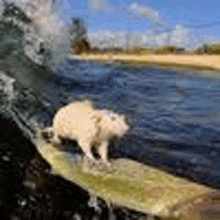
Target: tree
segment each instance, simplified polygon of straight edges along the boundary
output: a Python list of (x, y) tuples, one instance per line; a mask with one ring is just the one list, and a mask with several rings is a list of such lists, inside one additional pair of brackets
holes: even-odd
[(70, 27), (71, 43), (71, 48), (72, 48), (74, 53), (79, 54), (83, 52), (85, 52), (90, 50), (90, 46), (87, 35), (87, 31), (85, 23), (83, 19), (78, 17), (72, 17), (72, 22)]
[(86, 39), (87, 37), (87, 30), (85, 26), (85, 23), (83, 19), (78, 17), (72, 17), (72, 21), (71, 25), (70, 30), (71, 39), (76, 42), (82, 39)]
[(71, 47), (73, 50), (75, 54), (81, 54), (81, 53), (90, 51), (91, 47), (90, 49), (90, 45), (89, 43), (86, 39), (82, 39), (75, 42), (76, 41), (73, 41), (71, 43)]

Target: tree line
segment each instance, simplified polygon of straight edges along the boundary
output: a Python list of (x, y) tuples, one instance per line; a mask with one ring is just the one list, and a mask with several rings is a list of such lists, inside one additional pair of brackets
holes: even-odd
[[(92, 47), (88, 38), (88, 33), (86, 25), (83, 19), (84, 18), (76, 17), (72, 17), (71, 22), (70, 29), (71, 41), (71, 45), (72, 53), (76, 54), (89, 53), (123, 53), (130, 54), (128, 53), (135, 54), (146, 54), (150, 53), (157, 54), (183, 54), (188, 53), (184, 47), (179, 47), (171, 45), (167, 45), (159, 47), (151, 48), (144, 48), (140, 46), (135, 46), (132, 48), (112, 47), (114, 46), (102, 48), (96, 46)], [(205, 43), (193, 50), (191, 53), (198, 54), (220, 54), (220, 43), (213, 44), (209, 44)]]

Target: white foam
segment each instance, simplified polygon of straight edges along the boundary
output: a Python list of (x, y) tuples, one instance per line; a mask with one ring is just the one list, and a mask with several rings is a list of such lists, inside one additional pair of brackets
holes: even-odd
[[(53, 67), (57, 64), (69, 54), (71, 49), (70, 46), (70, 39), (69, 28), (61, 18), (58, 12), (52, 12), (52, 4), (51, 0), (34, 0), (36, 1), (28, 0), (16, 0), (12, 1), (6, 1), (13, 4), (21, 8), (29, 18), (33, 21), (32, 24), (25, 24), (18, 25), (25, 31), (24, 42), (24, 50), (27, 55), (35, 62), (39, 64), (44, 64), (46, 59), (44, 54), (39, 54), (40, 44), (45, 46), (47, 50), (52, 52), (52, 59), (50, 62), (50, 66)], [(16, 18), (8, 18), (9, 20), (12, 19), (14, 24), (21, 21), (16, 21)], [(0, 12), (3, 13), (3, 4), (1, 1), (0, 8)]]

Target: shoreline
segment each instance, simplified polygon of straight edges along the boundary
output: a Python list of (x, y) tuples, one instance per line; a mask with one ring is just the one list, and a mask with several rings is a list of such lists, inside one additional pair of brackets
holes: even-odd
[(220, 71), (220, 55), (181, 55), (183, 54), (175, 55), (126, 55), (122, 54), (118, 55), (110, 54), (102, 54), (104, 55), (96, 54), (84, 54), (82, 55), (70, 55), (70, 58), (74, 58), (78, 60), (89, 61), (115, 62), (131, 64), (142, 64), (155, 66), (170, 67), (174, 67), (194, 69), (201, 70), (211, 70)]

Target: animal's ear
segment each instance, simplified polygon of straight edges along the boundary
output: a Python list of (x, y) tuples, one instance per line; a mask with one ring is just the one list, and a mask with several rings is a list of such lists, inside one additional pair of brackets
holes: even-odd
[(102, 118), (101, 115), (100, 115), (96, 113), (95, 113), (91, 116), (91, 120), (93, 120), (96, 124), (97, 122), (97, 124), (101, 122)]
[(112, 116), (110, 117), (112, 121), (115, 121), (116, 119), (116, 117), (114, 116)]

